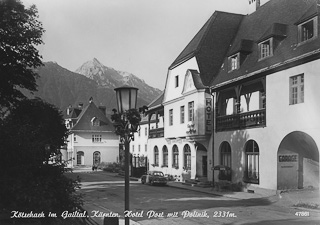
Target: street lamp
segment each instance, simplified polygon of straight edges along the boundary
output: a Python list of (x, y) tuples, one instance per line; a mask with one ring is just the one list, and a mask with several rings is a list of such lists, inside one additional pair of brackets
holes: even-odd
[[(122, 86), (124, 87), (115, 88), (118, 108), (118, 112), (114, 108), (113, 110), (114, 114), (111, 117), (112, 121), (114, 121), (115, 133), (120, 136), (120, 141), (124, 144), (125, 150), (124, 148), (125, 154), (125, 211), (129, 211), (129, 150), (130, 152), (129, 145), (130, 141), (134, 139), (134, 133), (138, 131), (139, 127), (139, 123), (141, 120), (140, 112), (136, 109), (138, 88), (126, 86)], [(129, 225), (129, 217), (125, 217), (125, 225)]]

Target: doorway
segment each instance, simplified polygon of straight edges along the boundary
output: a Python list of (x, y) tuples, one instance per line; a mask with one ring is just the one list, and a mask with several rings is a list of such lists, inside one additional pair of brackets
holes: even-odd
[(319, 152), (316, 144), (312, 137), (305, 133), (300, 131), (296, 131), (289, 134), (284, 138), (280, 144), (278, 151), (277, 158), (277, 189), (281, 190), (288, 189), (316, 188), (319, 188)]

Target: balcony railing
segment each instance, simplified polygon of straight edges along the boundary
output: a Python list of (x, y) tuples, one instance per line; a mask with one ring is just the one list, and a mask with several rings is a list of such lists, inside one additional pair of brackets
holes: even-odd
[(155, 129), (151, 129), (149, 132), (149, 138), (157, 138), (164, 137), (164, 128), (157, 128)]
[(243, 129), (253, 127), (262, 127), (266, 126), (266, 112), (265, 108), (260, 110), (252, 111), (244, 113), (236, 114), (232, 115), (220, 116), (216, 118), (216, 131), (221, 131), (232, 130)]

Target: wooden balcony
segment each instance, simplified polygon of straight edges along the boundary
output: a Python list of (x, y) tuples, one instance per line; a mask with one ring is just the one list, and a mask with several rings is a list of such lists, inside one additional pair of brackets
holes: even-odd
[(149, 138), (157, 138), (164, 137), (164, 128), (157, 128), (155, 129), (151, 129), (149, 132)]
[(216, 119), (216, 130), (217, 132), (221, 131), (232, 130), (244, 129), (254, 127), (265, 127), (266, 125), (266, 112), (265, 108), (260, 110), (252, 111), (244, 113), (222, 116), (218, 116)]

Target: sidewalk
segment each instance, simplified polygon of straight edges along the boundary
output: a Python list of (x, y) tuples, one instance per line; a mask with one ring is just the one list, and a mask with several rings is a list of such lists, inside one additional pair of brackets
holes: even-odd
[(275, 196), (275, 193), (268, 192), (262, 193), (255, 193), (241, 192), (221, 191), (216, 191), (211, 187), (201, 187), (193, 186), (181, 183), (182, 182), (168, 182), (168, 184), (167, 185), (172, 187), (186, 189), (199, 192), (210, 194), (218, 196), (222, 196), (231, 198), (240, 199), (246, 199), (263, 198), (267, 198), (273, 196)]

